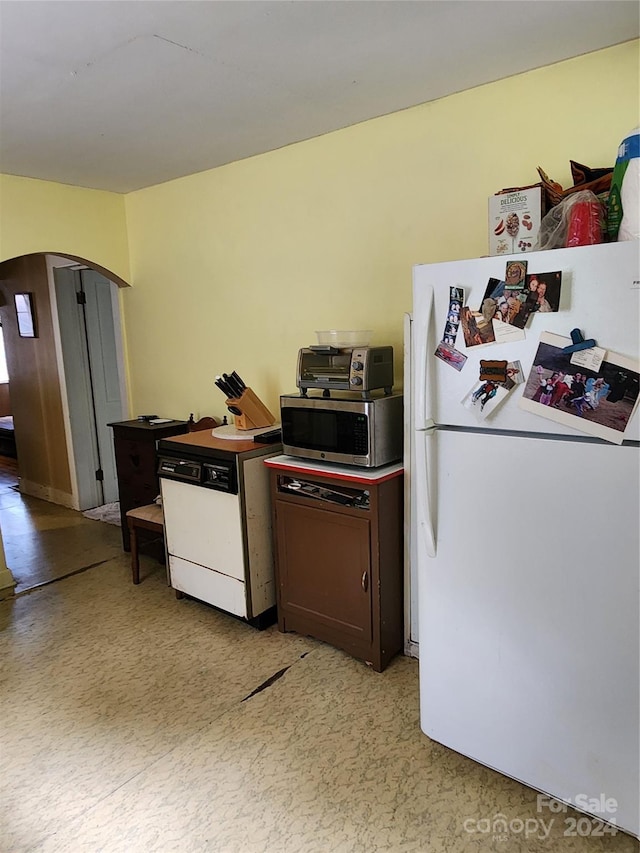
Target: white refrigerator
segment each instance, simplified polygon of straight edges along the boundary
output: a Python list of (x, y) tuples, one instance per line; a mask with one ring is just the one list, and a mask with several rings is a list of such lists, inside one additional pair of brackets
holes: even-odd
[[(500, 772), (639, 836), (640, 722), (640, 540), (640, 416), (628, 414), (622, 444), (584, 433), (577, 410), (565, 401), (553, 407), (567, 416), (554, 420), (520, 407), (527, 382), (516, 386), (486, 420), (479, 420), (477, 406), (461, 404), (479, 377), (479, 360), (520, 361), (526, 379), (534, 368), (542, 332), (569, 338), (574, 327), (607, 351), (605, 362), (615, 360), (613, 353), (637, 361), (640, 347), (639, 243), (629, 242), (524, 254), (529, 273), (563, 273), (558, 312), (531, 314), (522, 340), (466, 347), (461, 327), (454, 346), (468, 358), (460, 372), (434, 355), (450, 313), (451, 286), (464, 289), (464, 304), (475, 310), (481, 306), (489, 278), (504, 280), (507, 257), (494, 257), (413, 267), (413, 311), (406, 328), (409, 342), (408, 471), (410, 486), (411, 576), (417, 583), (417, 640), (419, 644), (421, 727), (430, 738)], [(628, 371), (626, 411), (633, 405), (633, 370)]]

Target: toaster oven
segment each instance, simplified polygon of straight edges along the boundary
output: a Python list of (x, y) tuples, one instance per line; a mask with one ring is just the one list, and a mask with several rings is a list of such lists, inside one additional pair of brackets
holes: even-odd
[(332, 346), (314, 346), (298, 350), (297, 385), (305, 396), (308, 389), (316, 389), (360, 392), (363, 397), (368, 397), (373, 390), (383, 389), (386, 395), (392, 392), (394, 367), (392, 346), (367, 346), (348, 348), (340, 348)]

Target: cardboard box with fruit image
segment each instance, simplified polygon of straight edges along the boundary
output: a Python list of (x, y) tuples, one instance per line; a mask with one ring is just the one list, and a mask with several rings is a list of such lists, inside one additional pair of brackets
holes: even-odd
[(536, 243), (543, 213), (543, 198), (541, 184), (528, 187), (505, 190), (489, 198), (489, 255), (514, 254), (531, 251)]

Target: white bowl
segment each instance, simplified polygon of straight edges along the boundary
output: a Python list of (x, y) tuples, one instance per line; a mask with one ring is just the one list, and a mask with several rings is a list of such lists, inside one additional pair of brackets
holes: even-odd
[(373, 334), (372, 330), (327, 330), (325, 331), (316, 331), (319, 345), (329, 345), (337, 347), (345, 347), (368, 346)]

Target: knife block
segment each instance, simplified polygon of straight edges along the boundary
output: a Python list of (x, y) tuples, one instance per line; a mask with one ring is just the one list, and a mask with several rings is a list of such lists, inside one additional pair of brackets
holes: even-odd
[(239, 410), (241, 414), (235, 416), (235, 427), (240, 430), (248, 430), (271, 426), (276, 423), (276, 419), (248, 386), (239, 398), (227, 398), (226, 404)]

